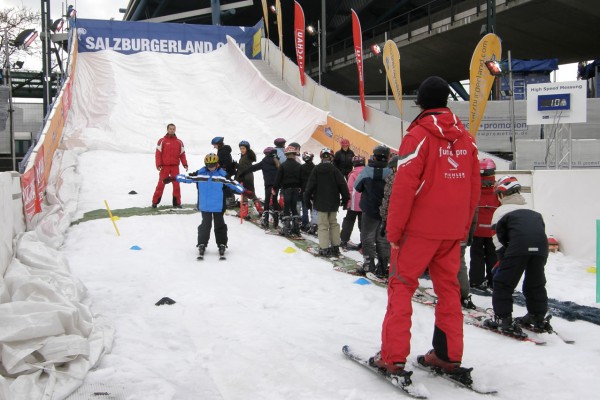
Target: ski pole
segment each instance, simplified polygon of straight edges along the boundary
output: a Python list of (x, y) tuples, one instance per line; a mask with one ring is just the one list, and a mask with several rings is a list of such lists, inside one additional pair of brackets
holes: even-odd
[(116, 224), (115, 220), (119, 218), (118, 216), (113, 216), (108, 204), (106, 200), (104, 200), (105, 205), (109, 215), (109, 217), (111, 220), (117, 234), (117, 236), (120, 236), (120, 233), (116, 225)]

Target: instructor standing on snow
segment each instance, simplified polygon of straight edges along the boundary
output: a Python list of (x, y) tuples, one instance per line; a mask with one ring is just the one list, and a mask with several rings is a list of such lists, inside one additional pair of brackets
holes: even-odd
[(410, 349), (412, 307), (410, 299), (418, 286), (418, 277), (428, 268), (438, 300), (435, 310), (435, 325), (432, 350), (416, 359), (423, 365), (438, 367), (448, 373), (468, 374), (468, 370), (460, 367), (463, 354), (463, 319), (457, 275), (460, 264), (460, 242), (467, 237), (480, 192), (478, 153), (474, 140), (457, 117), (447, 107), (449, 88), (445, 79), (433, 76), (423, 81), (419, 88), (417, 102), (422, 111), (411, 124), (400, 148), (398, 165), (389, 205), (387, 223), (387, 236), (391, 246), (390, 271), (387, 310), (383, 323), (381, 352), (373, 358), (375, 364), (391, 373), (402, 374)]
[(186, 158), (184, 146), (183, 142), (175, 136), (176, 126), (171, 123), (167, 125), (167, 132), (165, 136), (158, 141), (155, 154), (155, 159), (156, 167), (159, 172), (159, 180), (152, 199), (152, 207), (155, 209), (161, 200), (165, 184), (164, 182), (166, 178), (172, 178), (173, 188), (173, 207), (177, 208), (181, 208), (180, 184), (174, 179), (179, 173), (179, 163), (181, 162), (186, 171), (188, 170), (188, 164)]

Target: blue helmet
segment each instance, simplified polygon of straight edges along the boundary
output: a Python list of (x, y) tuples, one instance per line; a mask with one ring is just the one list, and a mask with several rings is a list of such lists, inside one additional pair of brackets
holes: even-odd
[(224, 137), (217, 136), (212, 139), (211, 144), (214, 145), (223, 143), (224, 139)]
[(250, 148), (250, 143), (248, 141), (244, 140), (242, 140), (241, 142), (240, 140), (238, 147), (242, 147), (242, 146), (246, 147), (247, 150), (251, 149)]

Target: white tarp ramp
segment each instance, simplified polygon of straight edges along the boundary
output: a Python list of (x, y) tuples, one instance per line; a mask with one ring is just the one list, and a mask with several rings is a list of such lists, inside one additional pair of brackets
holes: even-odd
[(280, 137), (303, 144), (307, 142), (318, 125), (325, 124), (327, 113), (280, 90), (266, 81), (230, 38), (229, 43), (216, 51), (204, 54), (179, 55), (143, 52), (132, 55), (125, 55), (111, 51), (83, 53), (78, 56), (71, 118), (67, 124), (64, 146), (70, 149), (79, 148), (123, 151), (128, 152), (153, 152), (157, 141), (166, 131), (166, 124), (176, 123), (178, 137), (183, 140), (188, 152), (203, 154), (213, 151), (209, 141), (215, 136), (225, 136), (225, 143), (236, 149), (239, 140), (248, 140), (255, 150), (273, 145), (273, 138)]
[[(79, 54), (74, 79), (72, 107), (63, 136), (63, 141), (54, 158), (42, 211), (34, 217), (29, 231), (15, 236), (14, 258), (5, 260), (6, 269), (0, 277), (0, 399), (20, 400), (43, 399), (64, 399), (80, 385), (87, 374), (112, 347), (114, 332), (110, 322), (92, 312), (85, 287), (71, 273), (67, 262), (59, 251), (71, 223), (75, 219), (83, 180), (78, 163), (80, 153), (92, 150), (115, 150), (127, 153), (154, 153), (156, 141), (166, 132), (166, 123), (176, 123), (178, 136), (184, 141), (188, 154), (204, 154), (214, 151), (210, 143), (212, 136), (223, 136), (235, 150), (240, 140), (248, 140), (259, 154), (263, 147), (271, 146), (275, 137), (283, 137), (292, 142), (306, 143), (318, 125), (325, 124), (327, 113), (286, 94), (266, 81), (230, 38), (228, 44), (210, 54), (172, 55), (153, 53), (124, 55), (110, 51)], [(152, 173), (155, 167), (144, 164), (139, 168)], [(193, 158), (189, 164), (199, 167), (202, 159)], [(6, 238), (5, 245), (9, 248), (10, 238)], [(107, 159), (108, 164), (118, 161)]]

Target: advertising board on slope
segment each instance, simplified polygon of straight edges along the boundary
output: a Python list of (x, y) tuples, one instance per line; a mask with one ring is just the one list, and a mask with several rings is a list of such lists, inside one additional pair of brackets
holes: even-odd
[(260, 41), (260, 35), (255, 34), (262, 30), (262, 20), (253, 27), (242, 27), (164, 23), (96, 20), (86, 19), (78, 19), (76, 25), (79, 48), (78, 52), (92, 52), (104, 50), (112, 50), (124, 54), (133, 54), (144, 51), (179, 54), (207, 53), (224, 46), (227, 42), (227, 36), (231, 36), (249, 59), (260, 59), (260, 46), (255, 46), (255, 41)]

